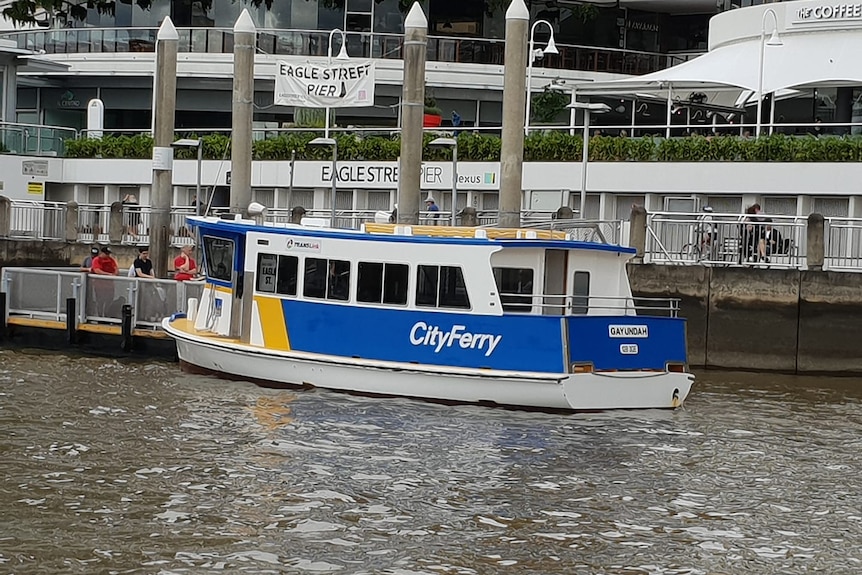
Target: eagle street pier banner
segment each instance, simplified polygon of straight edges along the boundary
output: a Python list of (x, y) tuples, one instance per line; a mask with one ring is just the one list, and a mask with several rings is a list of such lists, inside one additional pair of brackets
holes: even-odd
[(314, 62), (304, 59), (282, 60), (277, 61), (274, 102), (277, 105), (317, 108), (360, 107), (372, 106), (374, 102), (375, 78), (375, 68), (373, 60), (333, 60), (326, 62)]

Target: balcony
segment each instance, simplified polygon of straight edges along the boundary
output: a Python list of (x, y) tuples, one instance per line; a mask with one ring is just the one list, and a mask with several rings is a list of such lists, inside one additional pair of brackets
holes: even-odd
[[(77, 28), (45, 31), (21, 31), (4, 33), (0, 37), (15, 41), (19, 48), (46, 54), (123, 53), (154, 52), (158, 29), (154, 28)], [(576, 45), (557, 44), (560, 53), (537, 61), (534, 67), (634, 75), (642, 75), (673, 66), (696, 56), (691, 54), (665, 54)], [(493, 39), (441, 36), (429, 36), (427, 61), (490, 65), (503, 65), (505, 42), (501, 39)], [(311, 30), (274, 30), (260, 29), (257, 35), (258, 53), (278, 56), (297, 56), (326, 57), (329, 31)], [(347, 32), (347, 51), (351, 57), (383, 59), (402, 59), (403, 34)], [(179, 52), (184, 53), (206, 53), (219, 54), (232, 53), (234, 40), (232, 28), (179, 28)]]

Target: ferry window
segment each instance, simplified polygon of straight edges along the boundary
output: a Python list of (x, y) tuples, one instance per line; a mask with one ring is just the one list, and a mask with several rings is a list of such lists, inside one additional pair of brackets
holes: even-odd
[(382, 263), (366, 262), (359, 262), (358, 267), (357, 300), (361, 302), (377, 303), (381, 303), (382, 299), (383, 283), (383, 270), (384, 266)]
[(404, 264), (396, 264), (386, 263), (384, 270), (383, 297), (383, 303), (397, 305), (406, 305), (407, 301), (409, 269), (409, 266)]
[(277, 293), (284, 295), (296, 296), (297, 292), (298, 266), (298, 258), (293, 256), (278, 255), (278, 266), (276, 288)]
[(571, 314), (576, 315), (584, 315), (588, 313), (589, 307), (590, 283), (590, 272), (576, 271), (573, 277), (573, 292)]
[(407, 286), (409, 267), (404, 264), (398, 264), (367, 262), (360, 262), (358, 270), (357, 295), (357, 300), (362, 302), (391, 304), (396, 305), (405, 305), (407, 301)]
[(439, 266), (429, 266), (419, 265), (417, 268), (417, 280), (416, 305), (426, 307), (436, 307), (437, 305), (439, 270)]
[(327, 259), (311, 258), (306, 258), (304, 268), (304, 285), (303, 296), (311, 298), (325, 298), (326, 290), (327, 264)]
[(204, 250), (208, 276), (213, 279), (231, 282), (232, 276), (234, 253), (234, 241), (226, 239), (211, 237), (204, 237)]
[(350, 277), (350, 262), (339, 260), (329, 260), (329, 269), (327, 281), (327, 299), (331, 299), (345, 301), (349, 299)]
[(532, 302), (534, 270), (529, 268), (494, 268), (493, 271), (502, 306), (504, 311), (529, 312), (532, 307)]
[(433, 307), (469, 308), (470, 304), (461, 268), (454, 266), (417, 266), (417, 283), (416, 306)]
[(461, 268), (453, 266), (441, 266), (440, 271), (440, 292), (439, 307), (469, 308), (470, 304)]
[(267, 293), (275, 293), (276, 287), (276, 274), (278, 257), (273, 254), (258, 254), (256, 286), (257, 291)]

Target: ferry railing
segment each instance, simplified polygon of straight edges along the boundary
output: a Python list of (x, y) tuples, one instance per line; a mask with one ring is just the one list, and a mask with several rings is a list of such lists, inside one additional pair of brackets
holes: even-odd
[[(158, 29), (149, 27), (97, 28), (82, 27), (57, 30), (26, 30), (3, 33), (0, 37), (15, 41), (19, 48), (45, 54), (114, 53), (154, 53)], [(557, 43), (558, 54), (548, 55), (535, 63), (535, 67), (640, 75), (670, 67), (697, 56), (691, 53), (663, 53), (629, 50), (618, 48)], [(464, 63), (503, 66), (505, 42), (503, 38), (483, 38), (433, 35), (428, 38), (427, 60), (434, 62)], [(329, 31), (300, 29), (257, 29), (257, 53), (275, 56), (297, 56), (326, 57)], [(402, 59), (403, 34), (347, 31), (345, 35), (347, 52), (350, 57), (389, 59)], [(206, 27), (178, 28), (178, 50), (184, 53), (233, 53), (234, 31), (229, 28)]]
[(66, 321), (66, 299), (73, 298), (80, 301), (85, 291), (86, 275), (79, 272), (25, 268), (7, 267), (2, 269), (2, 289), (7, 295), (6, 317), (14, 315), (37, 319), (56, 321)]
[(619, 220), (558, 219), (554, 217), (555, 212), (546, 212), (541, 214), (548, 219), (538, 219), (535, 212), (529, 216), (522, 216), (522, 228), (547, 229), (565, 231), (575, 240), (589, 242), (606, 243), (620, 245), (624, 243), (627, 239), (626, 235), (628, 227), (628, 221)]
[(8, 237), (18, 239), (35, 239), (56, 240), (65, 239), (65, 222), (66, 204), (62, 202), (53, 202), (22, 200), (11, 200), (10, 227), (10, 232)]
[(600, 315), (621, 316), (630, 315), (660, 317), (678, 317), (680, 306), (680, 299), (674, 298), (577, 295), (565, 294), (536, 294), (512, 292), (500, 292), (500, 297), (504, 312), (530, 314), (536, 312), (543, 315), (554, 315), (577, 316)]
[(669, 212), (648, 213), (645, 261), (651, 263), (683, 265), (732, 266), (751, 265), (802, 269), (805, 265), (807, 217), (759, 214), (760, 222), (751, 222), (747, 214), (695, 213)]

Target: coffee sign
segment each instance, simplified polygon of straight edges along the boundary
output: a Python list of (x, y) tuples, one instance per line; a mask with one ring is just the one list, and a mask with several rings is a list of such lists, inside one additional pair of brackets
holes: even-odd
[(845, 25), (851, 22), (856, 22), (862, 24), (862, 3), (828, 3), (820, 1), (799, 3), (801, 5), (791, 9), (789, 4), (786, 11), (788, 24), (793, 25), (818, 25), (827, 26), (833, 23), (840, 25)]

